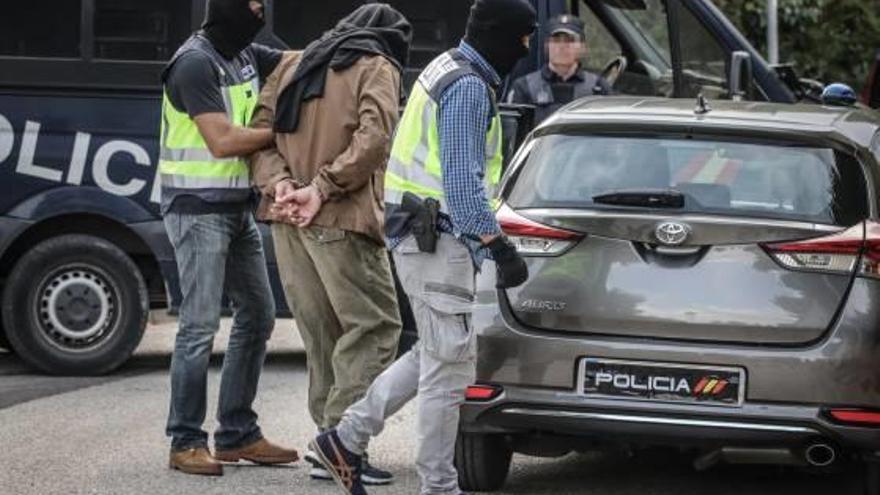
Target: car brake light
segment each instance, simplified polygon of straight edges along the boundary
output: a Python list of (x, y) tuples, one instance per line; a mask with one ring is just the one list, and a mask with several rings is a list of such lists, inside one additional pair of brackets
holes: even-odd
[(496, 217), (502, 229), (521, 254), (536, 256), (554, 256), (562, 253), (582, 238), (582, 234), (545, 225), (521, 216), (506, 204), (502, 204), (496, 213)]
[(473, 385), (466, 388), (466, 400), (477, 401), (487, 401), (495, 398), (503, 392), (501, 387), (486, 385)]
[(880, 426), (880, 412), (855, 409), (833, 409), (829, 411), (830, 416), (837, 421), (844, 423), (863, 425)]
[(880, 278), (880, 224), (872, 221), (865, 221), (865, 238), (863, 256), (860, 272), (860, 274), (876, 278)]
[(833, 273), (852, 273), (861, 257), (860, 274), (880, 278), (880, 224), (867, 221), (844, 231), (825, 237), (794, 242), (770, 244), (764, 246), (774, 259), (786, 268), (819, 271)]

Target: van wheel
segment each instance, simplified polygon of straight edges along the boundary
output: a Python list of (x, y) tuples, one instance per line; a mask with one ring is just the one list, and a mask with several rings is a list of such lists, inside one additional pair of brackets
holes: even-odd
[(15, 351), (25, 362), (49, 374), (80, 375), (94, 375), (107, 373), (117, 368), (129, 358), (139, 344), (146, 326), (148, 314), (148, 295), (145, 282), (139, 270), (127, 254), (114, 245), (100, 238), (84, 235), (64, 235), (44, 241), (33, 248), (20, 259), (7, 280), (2, 302), (2, 317), (8, 340)]
[(513, 451), (502, 435), (460, 433), (457, 439), (455, 458), (455, 464), (458, 471), (461, 488), (466, 491), (476, 491), (480, 492), (497, 491), (503, 486), (509, 471)]

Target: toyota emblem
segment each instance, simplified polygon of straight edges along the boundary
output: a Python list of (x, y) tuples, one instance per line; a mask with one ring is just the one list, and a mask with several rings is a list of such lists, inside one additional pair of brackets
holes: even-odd
[(678, 246), (683, 244), (687, 239), (691, 230), (684, 224), (676, 222), (663, 222), (656, 228), (655, 235), (658, 241), (662, 244), (668, 246)]

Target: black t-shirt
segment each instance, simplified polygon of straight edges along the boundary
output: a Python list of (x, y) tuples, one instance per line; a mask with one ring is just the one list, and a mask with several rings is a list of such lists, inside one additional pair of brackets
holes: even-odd
[[(192, 51), (182, 55), (174, 64), (168, 74), (165, 86), (170, 100), (176, 109), (192, 117), (205, 113), (226, 112), (221, 91), (218, 70), (210, 56), (202, 52)], [(252, 44), (246, 49), (257, 64), (256, 70), (259, 78), (264, 82), (280, 61), (283, 52), (258, 44)], [(235, 67), (242, 69), (249, 64), (240, 56), (230, 62)]]
[[(171, 104), (179, 111), (187, 113), (191, 118), (207, 113), (227, 113), (221, 90), (219, 71), (215, 63), (207, 53), (193, 50), (183, 54), (174, 62), (167, 75), (165, 86)], [(209, 203), (196, 196), (190, 195), (182, 195), (175, 198), (168, 207), (168, 211), (191, 214), (214, 213), (235, 213), (241, 211), (244, 206), (240, 203)], [(262, 82), (271, 74), (281, 60), (282, 52), (259, 44), (253, 44), (244, 50), (256, 64), (256, 74)], [(250, 64), (245, 57), (239, 56), (228, 62), (234, 70), (247, 71)]]

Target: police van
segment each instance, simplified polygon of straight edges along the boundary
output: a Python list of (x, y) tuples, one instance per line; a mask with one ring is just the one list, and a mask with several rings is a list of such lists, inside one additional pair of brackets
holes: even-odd
[[(180, 300), (177, 267), (157, 209), (160, 195), (157, 167), (160, 94), (159, 73), (170, 56), (203, 20), (206, 0), (46, 0), (37, 7), (22, 1), (8, 4), (0, 21), (0, 289), (2, 293), (0, 343), (46, 373), (97, 374), (114, 370), (128, 359), (143, 335), (150, 310), (175, 308)], [(586, 22), (590, 52), (586, 67), (605, 76), (619, 93), (680, 97), (739, 98), (791, 102), (811, 96), (789, 68), (771, 68), (709, 0), (532, 0), (543, 22), (563, 12), (579, 16)], [(416, 31), (405, 79), (409, 85), (432, 58), (457, 43), (464, 31), (470, 0), (387, 0), (410, 19)], [(262, 42), (300, 49), (364, 1), (348, 0), (279, 0), (269, 2)], [(529, 129), (528, 112), (520, 108), (503, 108), (507, 152), (511, 151)], [(263, 226), (271, 278), (281, 316), (290, 314), (281, 291), (268, 228)], [(536, 69), (544, 60), (544, 32), (539, 30), (530, 57), (518, 66), (515, 76)], [(415, 337), (405, 299), (402, 303), (409, 341)]]

